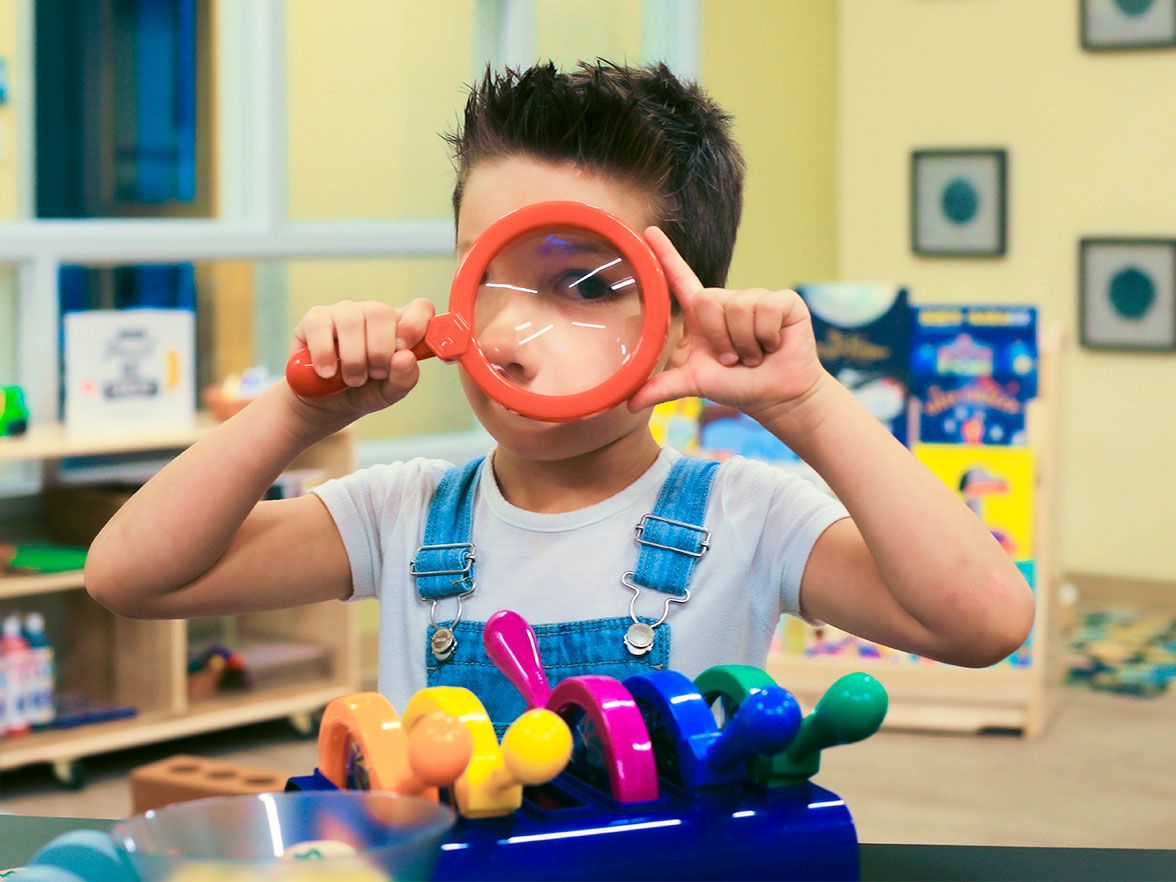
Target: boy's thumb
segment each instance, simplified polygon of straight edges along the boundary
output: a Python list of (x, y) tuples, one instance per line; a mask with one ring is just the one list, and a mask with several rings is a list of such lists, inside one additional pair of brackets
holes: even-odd
[(661, 403), (674, 400), (690, 394), (688, 389), (682, 389), (680, 371), (673, 369), (653, 376), (628, 400), (629, 410), (634, 413)]

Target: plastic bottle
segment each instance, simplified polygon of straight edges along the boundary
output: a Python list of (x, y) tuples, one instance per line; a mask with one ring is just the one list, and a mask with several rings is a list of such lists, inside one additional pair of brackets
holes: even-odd
[(32, 660), (31, 668), (32, 675), (28, 690), (27, 710), (30, 724), (34, 728), (46, 728), (53, 723), (55, 712), (55, 670), (54, 651), (47, 638), (43, 614), (36, 612), (29, 612), (25, 619), (24, 635)]
[(6, 736), (8, 724), (8, 706), (9, 700), (7, 674), (8, 669), (7, 658), (4, 654), (1, 646), (0, 649), (0, 741)]
[(26, 642), (21, 635), (19, 615), (12, 614), (5, 618), (3, 626), (3, 636), (0, 643), (6, 663), (8, 686), (8, 716), (6, 734), (10, 736), (17, 736), (25, 734), (30, 730), (26, 707), (27, 685), (31, 668), (31, 659)]

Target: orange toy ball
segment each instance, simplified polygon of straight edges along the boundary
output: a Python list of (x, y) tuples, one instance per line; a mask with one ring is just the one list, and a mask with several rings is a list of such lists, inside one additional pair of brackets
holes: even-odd
[(420, 719), (413, 727), (409, 735), (408, 759), (411, 769), (423, 781), (433, 786), (449, 786), (465, 771), (473, 752), (473, 740), (468, 728), (453, 717), (441, 712), (434, 712)]

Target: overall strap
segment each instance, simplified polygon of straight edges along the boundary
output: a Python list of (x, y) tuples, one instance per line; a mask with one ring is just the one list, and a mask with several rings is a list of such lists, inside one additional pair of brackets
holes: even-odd
[(709, 548), (710, 532), (703, 527), (710, 493), (719, 462), (683, 456), (675, 461), (663, 485), (652, 512), (643, 516), (636, 529), (639, 552), (632, 579), (639, 585), (680, 597), (685, 596), (694, 566)]
[(422, 543), (410, 565), (410, 574), (415, 578), (419, 595), (423, 600), (430, 601), (467, 594), (473, 590), (475, 550), (470, 541), (471, 535), (474, 496), (486, 457), (478, 457), (461, 467), (453, 466), (445, 472), (430, 504)]

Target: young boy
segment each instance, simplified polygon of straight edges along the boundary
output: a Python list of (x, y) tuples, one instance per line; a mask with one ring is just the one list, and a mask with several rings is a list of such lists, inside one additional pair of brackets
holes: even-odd
[[(421, 340), (434, 307), (423, 299), (403, 306), (346, 302), (312, 309), (295, 328), (293, 348), (308, 347), (320, 376), (341, 372), (349, 388), (335, 397), (304, 401), (282, 382), (168, 465), (124, 506), (94, 541), (86, 567), (86, 587), (99, 602), (125, 616), (170, 618), (243, 613), (333, 599), (380, 598), (380, 689), (398, 707), (425, 685), (454, 684), (473, 687), (501, 728), (523, 709), (521, 701), (488, 662), (480, 641), (481, 624), (498, 609), (514, 609), (535, 625), (550, 680), (581, 672), (622, 676), (653, 666), (695, 675), (716, 662), (762, 665), (781, 612), (821, 621), (871, 640), (952, 664), (978, 667), (995, 663), (1023, 644), (1033, 621), (1033, 596), (1013, 564), (980, 521), (820, 367), (807, 307), (792, 290), (724, 290), (741, 210), (743, 163), (725, 115), (697, 86), (679, 83), (663, 65), (636, 70), (602, 63), (559, 74), (549, 65), (487, 77), (470, 94), (461, 131), (451, 138), (459, 167), (454, 199), (459, 256), (497, 218), (525, 204), (574, 199), (607, 210), (643, 233), (666, 273), (677, 308), (661, 367), (627, 404), (576, 423), (544, 423), (509, 413), (461, 376), (470, 406), (497, 443), (489, 457), (462, 470), (430, 459), (367, 468), (296, 500), (257, 502), (274, 478), (305, 448), (366, 414), (397, 404), (417, 384), (418, 368), (410, 349)], [(657, 447), (647, 427), (653, 404), (695, 394), (743, 410), (817, 469), (840, 501), (765, 465), (736, 458), (714, 468)]]

